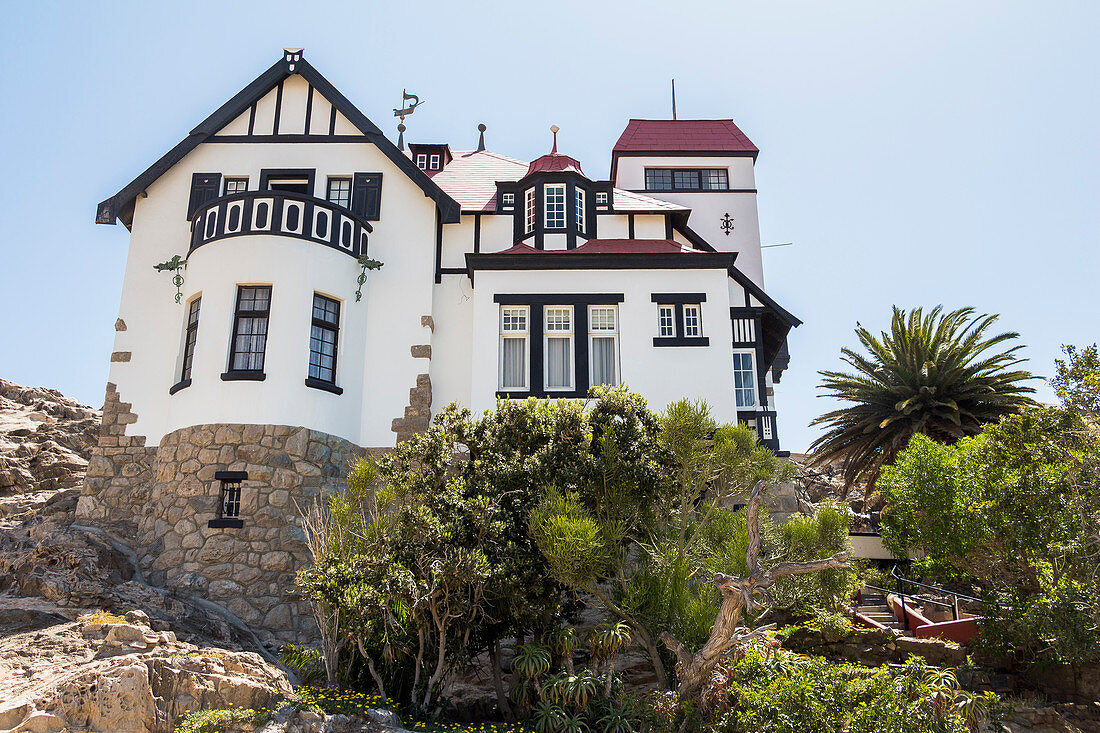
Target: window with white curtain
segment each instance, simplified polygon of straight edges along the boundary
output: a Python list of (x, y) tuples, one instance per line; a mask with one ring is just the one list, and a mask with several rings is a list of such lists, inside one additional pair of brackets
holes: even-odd
[(701, 326), (700, 305), (696, 304), (685, 304), (683, 307), (683, 318), (684, 322), (683, 335), (686, 338), (701, 337)]
[(565, 185), (561, 184), (545, 185), (545, 229), (564, 229), (566, 225)]
[(585, 190), (578, 188), (575, 191), (575, 218), (578, 231), (584, 234), (585, 228)]
[(659, 337), (675, 337), (675, 309), (673, 305), (658, 305), (658, 313)]
[(525, 233), (530, 233), (534, 231), (536, 220), (537, 211), (536, 202), (536, 193), (534, 188), (525, 190)]
[(594, 306), (589, 307), (590, 369), (590, 382), (591, 386), (606, 385), (615, 385), (619, 383), (618, 366), (618, 336), (617, 307), (613, 305)]
[(546, 306), (544, 312), (545, 390), (569, 390), (573, 388), (573, 306)]
[(734, 380), (736, 404), (737, 408), (748, 408), (755, 407), (757, 402), (756, 377), (754, 366), (754, 354), (750, 351), (738, 351), (733, 353), (734, 367)]
[(499, 384), (501, 390), (528, 390), (529, 310), (528, 306), (502, 306), (500, 310), (500, 345)]

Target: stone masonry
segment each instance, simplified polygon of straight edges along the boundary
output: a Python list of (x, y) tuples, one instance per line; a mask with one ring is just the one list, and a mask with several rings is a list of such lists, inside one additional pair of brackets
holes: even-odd
[[(164, 436), (157, 452), (156, 473), (148, 509), (139, 520), (136, 541), (139, 561), (151, 582), (204, 596), (228, 609), (268, 641), (303, 642), (315, 637), (316, 628), (307, 603), (298, 594), (294, 581), (295, 571), (310, 563), (298, 512), (320, 494), (341, 489), (351, 463), (367, 451), (343, 439), (302, 427), (267, 425), (222, 424), (187, 427)], [(218, 470), (246, 471), (249, 477), (242, 483), (240, 516), (243, 528), (212, 528), (207, 523), (218, 516), (221, 484), (213, 477)]]
[[(427, 430), (431, 420), (432, 386), (429, 372), (417, 375), (415, 387), (411, 388), (409, 404), (405, 409), (403, 417), (393, 419), (391, 426), (392, 432), (397, 433), (397, 443), (407, 440), (416, 434)], [(430, 344), (412, 345), (410, 350), (412, 358), (426, 358), (430, 362), (432, 353)], [(421, 325), (434, 333), (434, 319), (429, 315), (421, 316)]]
[(92, 521), (118, 529), (121, 536), (132, 537), (137, 525), (138, 518), (146, 509), (153, 480), (157, 448), (146, 446), (146, 436), (126, 436), (127, 427), (136, 422), (138, 416), (133, 412), (131, 403), (122, 402), (115, 384), (108, 382), (106, 392), (99, 438), (90, 458), (83, 491), (77, 507), (77, 515), (80, 520)]

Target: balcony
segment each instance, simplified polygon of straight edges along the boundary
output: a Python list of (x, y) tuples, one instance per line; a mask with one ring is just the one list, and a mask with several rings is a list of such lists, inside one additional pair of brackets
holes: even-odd
[(758, 411), (756, 412), (741, 412), (738, 416), (738, 421), (756, 431), (760, 444), (776, 452), (780, 451), (776, 427), (776, 411)]
[(289, 192), (268, 190), (237, 193), (210, 201), (198, 208), (191, 220), (191, 238), (189, 254), (201, 246), (227, 238), (251, 235), (270, 235), (292, 237), (327, 246), (345, 253), (355, 259), (367, 253), (367, 234), (373, 231), (372, 225), (341, 206), (311, 196)]

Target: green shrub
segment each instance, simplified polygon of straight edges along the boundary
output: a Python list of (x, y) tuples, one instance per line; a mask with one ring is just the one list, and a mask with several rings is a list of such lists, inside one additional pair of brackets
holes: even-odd
[[(793, 515), (780, 530), (779, 543), (780, 558), (785, 561), (806, 561), (835, 554), (850, 549), (849, 535), (850, 513), (846, 505), (827, 501), (820, 504), (811, 516)], [(777, 583), (773, 592), (779, 607), (807, 613), (837, 610), (838, 604), (853, 596), (859, 584), (855, 571), (842, 569), (827, 569), (819, 572), (785, 578)]]
[(275, 710), (265, 709), (261, 710), (247, 709), (221, 709), (190, 712), (181, 717), (175, 729), (176, 733), (216, 733), (232, 727), (243, 729), (247, 726), (256, 727), (264, 725), (274, 717)]

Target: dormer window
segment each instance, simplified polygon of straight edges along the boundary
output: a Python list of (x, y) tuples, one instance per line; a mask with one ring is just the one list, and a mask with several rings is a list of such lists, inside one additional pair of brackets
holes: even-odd
[(432, 154), (430, 157), (429, 169), (433, 171), (440, 170), (440, 155), (436, 154)]
[(502, 205), (508, 207), (514, 206), (515, 194), (513, 193), (504, 193), (502, 196)]
[(565, 184), (560, 184), (545, 185), (545, 216), (544, 225), (546, 229), (566, 229)]
[(578, 232), (584, 233), (585, 229), (585, 190), (578, 188), (575, 191), (575, 219)]
[(427, 154), (420, 153), (416, 157), (416, 163), (417, 167), (421, 170), (427, 170)]
[(595, 195), (596, 205), (608, 205), (608, 196), (607, 192), (597, 192)]

